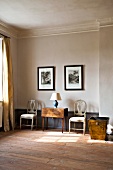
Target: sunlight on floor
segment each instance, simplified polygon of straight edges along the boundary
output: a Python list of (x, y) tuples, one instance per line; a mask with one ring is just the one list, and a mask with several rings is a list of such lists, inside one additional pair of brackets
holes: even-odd
[[(22, 132), (21, 130), (22, 139), (23, 137), (26, 138), (28, 134), (28, 133), (25, 132), (28, 131), (29, 131), (29, 140), (32, 141), (39, 143), (63, 143), (61, 144), (66, 143), (68, 145), (69, 142), (69, 145), (73, 143), (73, 144), (75, 143), (79, 143), (83, 144), (81, 143), (94, 144), (113, 144), (113, 139), (112, 141), (110, 140), (107, 141), (103, 140), (97, 140), (91, 139), (90, 134), (87, 134), (83, 135), (82, 133), (70, 132), (70, 133), (65, 131), (65, 132), (62, 133), (61, 131), (51, 130), (52, 131), (46, 130), (47, 131), (42, 131), (38, 130), (40, 131), (23, 130)], [(19, 131), (18, 133), (20, 133)], [(18, 135), (17, 133), (16, 135)], [(19, 137), (20, 139), (20, 136)]]
[(109, 141), (101, 140), (95, 140), (91, 139), (86, 141), (88, 142), (86, 143), (109, 143), (113, 144), (113, 141)]
[(87, 139), (87, 143), (106, 143), (106, 141), (102, 140), (97, 140), (89, 139), (88, 141)]
[(44, 136), (40, 137), (39, 139), (35, 139), (34, 141), (39, 142), (67, 142), (65, 143), (70, 142), (77, 142), (81, 137), (82, 136), (84, 135), (82, 134), (70, 133), (70, 134), (67, 132), (62, 133), (60, 132), (43, 132), (45, 133)]

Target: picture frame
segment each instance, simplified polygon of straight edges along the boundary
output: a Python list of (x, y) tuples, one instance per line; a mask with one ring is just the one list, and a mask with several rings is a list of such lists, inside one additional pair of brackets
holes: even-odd
[(83, 65), (68, 65), (64, 66), (64, 86), (65, 90), (83, 90)]
[(48, 67), (44, 66), (46, 67), (37, 67), (37, 87), (38, 85), (37, 89), (40, 90), (55, 90), (55, 67), (53, 66), (46, 66)]

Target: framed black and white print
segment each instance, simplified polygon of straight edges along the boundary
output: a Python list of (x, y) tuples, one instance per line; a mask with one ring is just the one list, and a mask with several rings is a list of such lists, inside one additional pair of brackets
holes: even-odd
[(83, 65), (66, 65), (68, 66), (64, 66), (64, 86), (65, 90), (83, 90)]
[(46, 67), (37, 67), (37, 82), (38, 90), (55, 90), (55, 67), (53, 66), (48, 66)]

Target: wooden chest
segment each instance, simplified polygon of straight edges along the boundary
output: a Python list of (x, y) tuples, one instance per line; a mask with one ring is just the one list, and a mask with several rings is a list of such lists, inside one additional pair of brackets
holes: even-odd
[(105, 119), (102, 120), (97, 118), (97, 120), (93, 120), (89, 119), (88, 122), (89, 131), (91, 138), (91, 139), (104, 140), (106, 139), (106, 133), (108, 121), (108, 119), (105, 120)]

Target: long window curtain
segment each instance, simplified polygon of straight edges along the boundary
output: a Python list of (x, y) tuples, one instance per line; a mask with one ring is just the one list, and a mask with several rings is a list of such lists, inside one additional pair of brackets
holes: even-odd
[(3, 121), (4, 131), (7, 131), (14, 130), (14, 104), (13, 99), (14, 101), (13, 92), (13, 83), (12, 66), (12, 62), (10, 52), (10, 38), (8, 38), (4, 37), (2, 43), (2, 50), (3, 54), (2, 52), (3, 58)]

